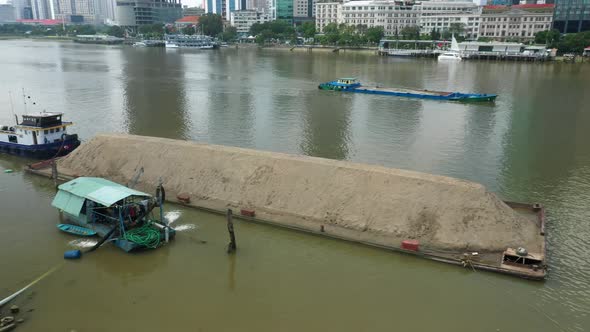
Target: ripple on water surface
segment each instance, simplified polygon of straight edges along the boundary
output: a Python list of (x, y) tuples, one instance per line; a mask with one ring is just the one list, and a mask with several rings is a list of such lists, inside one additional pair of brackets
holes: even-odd
[(174, 230), (178, 232), (194, 230), (198, 228), (197, 227), (195, 224), (182, 224), (175, 227), (174, 226)]
[(97, 244), (97, 240), (91, 239), (76, 239), (69, 242), (68, 243), (69, 246), (77, 248), (88, 248), (92, 247)]

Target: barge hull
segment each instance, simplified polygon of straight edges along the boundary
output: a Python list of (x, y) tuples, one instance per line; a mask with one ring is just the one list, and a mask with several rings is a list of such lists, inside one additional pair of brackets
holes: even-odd
[(39, 145), (27, 145), (10, 143), (0, 142), (0, 152), (24, 157), (28, 157), (36, 159), (46, 159), (54, 157), (64, 156), (77, 148), (81, 144), (76, 134), (72, 135), (68, 135), (64, 143), (63, 141)]
[[(299, 156), (152, 137), (112, 134), (97, 136), (66, 157), (58, 161), (59, 175), (104, 177), (120, 183), (129, 182), (141, 167), (145, 170), (137, 186), (138, 190), (153, 191), (161, 179), (167, 191), (167, 197), (189, 197), (187, 205), (223, 214), (228, 209), (249, 211), (257, 218), (252, 220), (403, 252), (400, 245), (407, 240), (420, 241), (420, 250), (411, 254), (461, 264), (464, 254), (478, 252), (478, 259), (471, 260), (470, 266), (534, 279), (543, 277), (545, 261), (542, 210), (534, 205), (516, 205), (504, 202), (477, 183), (446, 177), (370, 165), (303, 156)], [(501, 263), (506, 249), (524, 247), (543, 261), (529, 270), (523, 270)]]

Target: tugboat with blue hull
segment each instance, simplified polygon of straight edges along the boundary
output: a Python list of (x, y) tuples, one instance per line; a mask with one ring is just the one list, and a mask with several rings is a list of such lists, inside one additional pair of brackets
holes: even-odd
[(80, 141), (77, 134), (67, 134), (67, 127), (74, 123), (62, 121), (63, 113), (55, 113), (43, 112), (36, 114), (31, 114), (23, 115), (20, 124), (16, 116), (16, 125), (10, 126), (0, 125), (0, 152), (39, 159), (45, 159), (65, 155), (72, 151), (80, 145)]
[(329, 90), (333, 91), (370, 94), (387, 95), (410, 98), (467, 102), (490, 102), (495, 100), (497, 96), (496, 94), (485, 94), (471, 93), (451, 92), (407, 89), (403, 88), (384, 88), (379, 86), (373, 87), (368, 87), (364, 86), (355, 78), (341, 78), (333, 81), (322, 83), (317, 87), (321, 90)]

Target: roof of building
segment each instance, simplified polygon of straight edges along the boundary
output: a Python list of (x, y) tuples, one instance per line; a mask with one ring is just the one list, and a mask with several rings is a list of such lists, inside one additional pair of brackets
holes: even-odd
[(24, 117), (41, 118), (43, 118), (57, 116), (63, 115), (63, 113), (59, 112), (42, 112), (38, 113), (33, 113), (25, 114), (21, 115)]
[[(374, 5), (372, 6), (378, 5), (389, 4), (393, 5), (394, 1), (374, 0), (357, 0), (353, 1), (350, 1), (342, 4), (342, 5), (347, 7), (354, 6), (365, 6)], [(400, 0), (396, 0), (395, 2), (407, 2), (407, 1)], [(409, 6), (414, 4), (415, 3), (408, 2)], [(334, 2), (334, 4), (339, 4), (336, 2)]]
[(25, 24), (31, 24), (50, 25), (56, 25), (63, 24), (63, 20), (49, 19), (18, 19), (17, 22)]
[(177, 23), (199, 23), (200, 16), (186, 16), (182, 18), (175, 21)]
[(553, 4), (524, 4), (520, 5), (488, 5), (484, 6), (484, 10), (492, 10), (503, 11), (512, 9), (531, 10), (545, 10), (554, 9), (555, 5)]

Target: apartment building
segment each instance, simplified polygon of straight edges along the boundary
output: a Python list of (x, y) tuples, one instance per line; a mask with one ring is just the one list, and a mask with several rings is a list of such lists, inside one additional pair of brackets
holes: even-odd
[(521, 5), (504, 6), (502, 5), (494, 6), (484, 6), (481, 16), (480, 31), (480, 36), (492, 38), (498, 40), (504, 40), (517, 39), (521, 40), (532, 39), (537, 32), (543, 31), (551, 29), (553, 20), (554, 4), (527, 4)]
[(253, 24), (258, 23), (264, 23), (270, 21), (270, 17), (268, 13), (262, 11), (252, 10), (242, 10), (238, 11), (231, 12), (231, 17), (230, 24), (236, 28), (238, 35), (245, 36), (249, 34), (250, 29)]
[(421, 34), (430, 34), (435, 29), (440, 32), (451, 28), (451, 24), (461, 24), (464, 28), (464, 36), (469, 39), (476, 39), (479, 35), (479, 31), (481, 8), (473, 2), (463, 1), (424, 1), (417, 5), (420, 13), (419, 25), (421, 28)]
[(342, 7), (342, 3), (335, 1), (328, 2), (317, 2), (315, 6), (316, 10), (316, 32), (323, 32), (323, 28), (330, 23), (334, 23), (338, 24), (343, 22), (341, 15)]
[(354, 26), (363, 25), (369, 28), (374, 27), (382, 27), (386, 35), (394, 35), (400, 33), (403, 28), (410, 26), (417, 26), (419, 22), (420, 9), (413, 1), (390, 1), (376, 0), (374, 1), (352, 1), (342, 4), (341, 15), (343, 23)]

